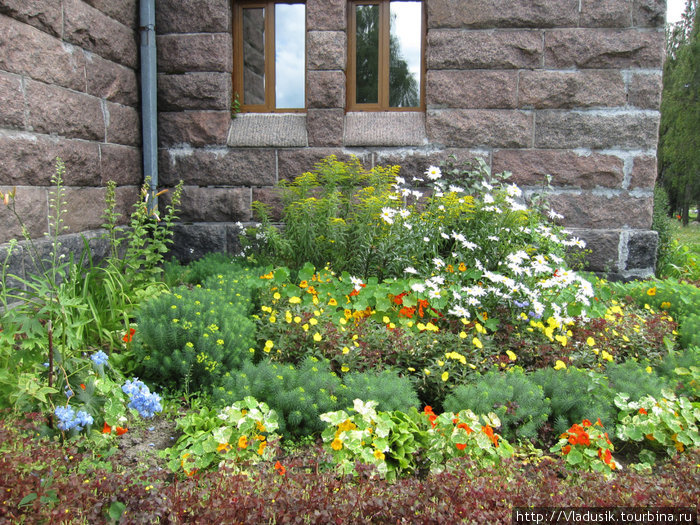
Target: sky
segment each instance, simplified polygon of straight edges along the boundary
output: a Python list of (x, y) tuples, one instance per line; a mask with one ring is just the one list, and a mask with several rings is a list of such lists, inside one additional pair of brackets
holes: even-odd
[(685, 0), (667, 0), (667, 23), (671, 23), (679, 21), (683, 12), (685, 5)]

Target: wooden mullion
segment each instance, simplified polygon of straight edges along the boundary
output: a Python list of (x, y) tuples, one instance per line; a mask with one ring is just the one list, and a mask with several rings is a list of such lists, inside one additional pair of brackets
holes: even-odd
[(390, 5), (389, 1), (384, 1), (379, 4), (379, 52), (378, 96), (378, 100), (380, 108), (385, 109), (389, 109), (389, 82), (390, 50)]
[(266, 3), (265, 24), (265, 106), (267, 110), (272, 111), (276, 110), (276, 103), (275, 96), (276, 92), (275, 75), (275, 33), (274, 29), (275, 23), (274, 1), (270, 1)]

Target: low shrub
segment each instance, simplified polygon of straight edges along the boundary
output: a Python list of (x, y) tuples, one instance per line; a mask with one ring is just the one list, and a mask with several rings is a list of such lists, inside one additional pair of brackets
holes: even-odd
[(667, 389), (671, 386), (669, 381), (664, 377), (657, 374), (652, 366), (647, 363), (640, 363), (634, 360), (630, 360), (623, 363), (610, 363), (605, 369), (605, 374), (613, 391), (617, 393), (626, 393), (631, 400), (635, 401), (647, 396), (652, 396), (657, 397), (661, 395), (662, 390)]
[(700, 378), (697, 373), (693, 374), (692, 369), (697, 368), (700, 361), (700, 346), (692, 346), (679, 351), (670, 351), (656, 369), (659, 375), (665, 377), (674, 388), (676, 394), (686, 396), (693, 400), (700, 400)]

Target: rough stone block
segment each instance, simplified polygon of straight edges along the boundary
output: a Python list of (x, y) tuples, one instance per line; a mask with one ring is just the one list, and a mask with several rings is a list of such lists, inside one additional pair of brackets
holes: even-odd
[(580, 27), (607, 27), (611, 28), (630, 27), (632, 24), (632, 2), (629, 0), (582, 0), (581, 4)]
[(16, 185), (51, 186), (51, 176), (55, 173), (55, 157), (60, 157), (66, 165), (65, 184), (72, 186), (86, 186), (98, 184), (99, 178), (99, 146), (95, 143), (38, 135), (0, 132), (0, 156), (3, 168), (0, 172), (0, 184)]
[(345, 0), (306, 0), (306, 9), (307, 29), (315, 31), (345, 31), (347, 24), (347, 9)]
[(657, 160), (656, 156), (650, 155), (644, 155), (633, 158), (633, 161), (629, 184), (629, 190), (639, 189), (652, 190), (656, 184), (657, 174)]
[(656, 147), (658, 136), (659, 114), (655, 112), (618, 111), (606, 112), (593, 110), (580, 112), (546, 111), (537, 112), (535, 119), (535, 148), (552, 148), (633, 149), (652, 149)]
[(586, 256), (585, 264), (588, 271), (603, 273), (614, 272), (619, 271), (619, 254), (620, 234), (619, 230), (595, 229), (586, 229), (570, 228), (572, 235), (581, 239), (586, 242), (586, 247), (591, 253)]
[(199, 33), (197, 34), (181, 34), (161, 35), (157, 36), (157, 56), (158, 70), (167, 73), (179, 73), (203, 71), (220, 72), (232, 72), (232, 41), (230, 33)]
[(85, 52), (85, 61), (87, 85), (87, 93), (106, 100), (124, 105), (136, 107), (139, 102), (140, 88), (136, 72), (132, 69), (110, 61), (91, 53)]
[[(40, 237), (48, 229), (48, 197), (46, 189), (38, 187), (18, 186), (16, 190), (15, 204), (17, 212), (24, 222), (30, 235), (34, 237)], [(1, 205), (0, 210), (0, 222), (3, 226), (0, 230), (0, 243), (6, 242), (13, 238), (22, 239), (22, 228), (7, 206)], [(10, 186), (0, 186), (0, 190), (4, 193), (14, 189)]]
[(58, 87), (32, 81), (25, 81), (25, 88), (28, 110), (28, 124), (31, 130), (47, 134), (53, 133), (71, 138), (80, 138), (88, 140), (104, 140), (105, 134), (105, 124), (100, 100), (91, 96), (74, 92)]
[[(185, 186), (183, 190), (183, 197), (179, 216), (182, 222), (223, 222), (248, 221), (251, 217), (251, 193), (250, 188), (203, 188), (195, 186)], [(161, 203), (170, 203), (170, 195), (166, 193), (161, 198)]]
[(78, 91), (85, 91), (85, 61), (82, 51), (69, 44), (64, 43), (40, 30), (10, 18), (0, 15), (0, 33), (3, 37), (0, 41), (0, 69), (39, 80), (49, 84), (57, 84)]
[(308, 70), (345, 70), (346, 66), (346, 56), (347, 44), (346, 33), (342, 31), (309, 31), (307, 34), (307, 50), (306, 50)]
[(341, 146), (343, 142), (344, 120), (344, 109), (309, 109), (307, 112), (307, 119), (308, 145), (312, 147), (326, 147)]
[(632, 73), (628, 85), (628, 105), (643, 109), (660, 109), (662, 94), (662, 76), (661, 71), (654, 73)]
[(227, 148), (213, 149), (195, 149), (187, 148), (179, 150), (175, 149), (161, 151), (159, 167), (161, 184), (168, 186), (174, 186), (181, 178), (187, 185), (206, 186), (264, 186), (276, 184), (276, 160), (275, 151), (271, 149), (231, 149)]
[(141, 141), (140, 114), (138, 110), (132, 107), (108, 102), (104, 103), (106, 107), (107, 123), (106, 138), (105, 142), (134, 146), (140, 145)]
[(512, 69), (541, 67), (543, 49), (542, 34), (537, 31), (524, 31), (518, 30), (491, 32), (445, 29), (447, 30), (431, 30), (428, 34), (427, 57), (428, 69)]
[[(267, 205), (270, 213), (270, 220), (274, 222), (280, 222), (283, 217), (282, 213), (283, 209), (283, 203), (280, 191), (278, 188), (269, 188), (253, 188), (253, 192), (252, 196), (253, 200)], [(253, 216), (253, 220), (259, 220), (259, 217)]]
[(143, 180), (143, 170), (141, 149), (137, 147), (133, 147), (114, 144), (100, 144), (100, 183), (105, 186), (110, 179), (118, 184), (116, 185), (140, 185)]
[(521, 186), (539, 187), (545, 180), (546, 175), (553, 176), (552, 185), (556, 187), (573, 187), (587, 189), (592, 189), (597, 187), (618, 189), (622, 188), (623, 176), (623, 161), (619, 157), (594, 153), (582, 155), (573, 151), (559, 150), (527, 150), (500, 150), (494, 151), (492, 169), (494, 173), (509, 171), (513, 174), (512, 180)]
[(518, 98), (518, 103), (521, 108), (554, 109), (603, 107), (625, 106), (626, 102), (625, 84), (622, 75), (619, 71), (607, 70), (552, 71), (524, 71), (520, 74)]
[[(9, 245), (0, 245), (0, 261), (6, 264), (5, 270), (6, 279), (5, 283), (8, 290), (24, 290), (25, 286), (22, 282), (10, 276), (15, 275), (21, 278), (25, 278), (24, 265), (24, 246), (19, 242), (13, 247), (11, 249)], [(0, 238), (2, 238), (2, 233), (0, 233)]]
[(355, 112), (346, 114), (345, 122), (344, 145), (349, 146), (419, 146), (427, 144), (425, 117), (422, 112)]
[(664, 55), (664, 33), (641, 31), (634, 29), (619, 30), (603, 29), (563, 29), (546, 31), (545, 38), (545, 67), (557, 69), (580, 68), (617, 68), (621, 69), (636, 68), (646, 68), (657, 69), (661, 67)]
[(138, 0), (83, 0), (88, 4), (130, 28), (135, 29), (138, 27), (139, 9)]
[[(375, 155), (375, 165), (390, 166), (397, 165), (401, 167), (399, 175), (405, 178), (408, 184), (412, 183), (413, 177), (424, 178), (424, 174), (430, 166), (440, 166), (449, 161), (453, 167), (459, 169), (470, 169), (474, 160), (479, 157), (489, 163), (489, 157), (487, 153), (462, 149), (448, 149), (437, 151), (407, 150), (392, 150), (378, 151)], [(464, 179), (461, 175), (456, 177), (451, 176), (446, 169), (443, 169), (443, 176), (444, 180), (458, 184)]]
[(240, 235), (242, 230), (238, 225), (238, 223), (230, 224), (226, 224), (226, 253), (234, 256), (243, 255), (242, 250), (240, 239)]
[(65, 190), (66, 213), (64, 217), (64, 225), (68, 227), (67, 232), (75, 233), (93, 229), (100, 228), (103, 221), (100, 216), (104, 213), (105, 203), (105, 188), (82, 188), (66, 187)]
[(40, 30), (60, 38), (62, 32), (62, 14), (61, 3), (54, 0), (3, 0), (0, 3), (0, 13), (21, 21)]
[(650, 269), (653, 273), (656, 263), (656, 257), (658, 242), (658, 233), (655, 231), (633, 231), (628, 233), (626, 231), (627, 243), (626, 249), (627, 257), (625, 263), (625, 270), (633, 270)]
[(138, 67), (138, 56), (137, 35), (132, 28), (127, 27), (94, 8), (84, 3), (80, 0), (63, 0), (64, 28), (63, 38), (68, 41), (104, 57), (134, 69)]
[(531, 147), (532, 143), (533, 115), (527, 112), (512, 110), (470, 110), (429, 110), (425, 118), (429, 140), (450, 147), (457, 147), (522, 148)]
[[(140, 200), (140, 187), (136, 186), (121, 186), (116, 188), (115, 196), (116, 202), (116, 212), (120, 214), (119, 220), (120, 224), (127, 224), (134, 209), (134, 204)], [(163, 210), (162, 206), (160, 209)]]
[(579, 10), (579, 0), (529, 0), (514, 2), (506, 0), (489, 1), (485, 0), (432, 0), (427, 2), (428, 28), (455, 28), (464, 27), (486, 29), (508, 27), (539, 28), (546, 27), (574, 27), (578, 24)]
[(345, 91), (346, 79), (345, 74), (341, 71), (309, 71), (307, 74), (307, 108), (341, 108), (345, 106)]
[(208, 73), (189, 73), (181, 75), (168, 75), (162, 74), (158, 75), (158, 106), (161, 111), (194, 110), (229, 110), (231, 106), (231, 76), (227, 73), (206, 72)]
[(159, 33), (207, 33), (226, 32), (230, 30), (231, 13), (229, 0), (159, 0), (156, 4), (156, 25)]
[(664, 28), (666, 16), (666, 0), (633, 0), (633, 12), (632, 16), (634, 25), (638, 27), (645, 27)]
[(277, 147), (302, 147), (308, 145), (306, 116), (298, 113), (282, 114), (244, 113), (231, 120), (227, 143), (231, 147), (256, 147), (260, 148)]
[(25, 104), (21, 77), (0, 72), (0, 126), (6, 128), (25, 129)]
[(159, 123), (158, 130), (160, 146), (168, 146), (188, 144), (192, 146), (225, 145), (231, 120), (229, 112), (215, 111), (189, 111), (171, 113), (167, 112), (159, 113)]
[[(338, 148), (305, 148), (303, 149), (287, 149), (278, 151), (278, 174), (279, 180), (292, 180), (296, 177), (306, 172), (313, 170), (316, 164), (329, 155), (335, 155), (337, 160), (346, 162), (351, 159), (351, 155)], [(363, 165), (367, 168), (371, 168), (371, 159), (370, 154), (358, 155), (358, 156)]]
[(518, 90), (518, 75), (516, 71), (499, 71), (477, 70), (456, 71), (452, 70), (431, 70), (427, 72), (426, 87), (426, 103), (429, 108), (447, 107), (473, 109), (507, 109), (516, 107)]
[(173, 243), (165, 259), (174, 257), (179, 261), (184, 264), (191, 262), (198, 259), (211, 252), (226, 253), (227, 243), (227, 225), (223, 224), (208, 223), (188, 224), (179, 223), (174, 225), (173, 230)]
[(653, 197), (634, 197), (628, 194), (609, 195), (587, 192), (567, 192), (550, 194), (549, 198), (552, 209), (565, 216), (563, 221), (566, 226), (583, 228), (604, 229), (614, 225), (621, 228), (648, 229), (651, 225), (653, 202)]

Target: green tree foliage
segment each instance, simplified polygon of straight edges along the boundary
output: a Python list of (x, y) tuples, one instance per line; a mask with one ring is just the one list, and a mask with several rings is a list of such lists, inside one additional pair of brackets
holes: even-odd
[(659, 164), (661, 180), (669, 195), (671, 210), (681, 215), (684, 225), (688, 225), (690, 205), (700, 203), (700, 27), (698, 20), (697, 0), (687, 0), (686, 7), (682, 20), (667, 31), (667, 55), (664, 68), (659, 151)]

